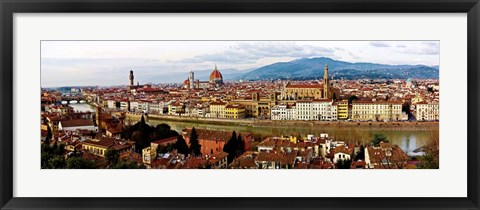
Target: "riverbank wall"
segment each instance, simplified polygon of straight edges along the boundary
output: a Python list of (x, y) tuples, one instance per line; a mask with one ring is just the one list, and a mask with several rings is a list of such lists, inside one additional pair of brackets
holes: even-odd
[[(297, 127), (301, 126), (322, 127), (342, 128), (357, 129), (361, 129), (390, 130), (438, 130), (439, 126), (439, 122), (357, 122), (335, 121), (280, 121), (256, 119), (236, 119), (214, 118), (207, 118), (183, 116), (160, 115), (156, 114), (149, 114), (146, 118), (146, 120), (156, 120), (196, 123), (220, 125), (253, 126), (283, 127)], [(127, 113), (127, 120), (135, 121), (140, 120), (142, 114), (134, 113)]]

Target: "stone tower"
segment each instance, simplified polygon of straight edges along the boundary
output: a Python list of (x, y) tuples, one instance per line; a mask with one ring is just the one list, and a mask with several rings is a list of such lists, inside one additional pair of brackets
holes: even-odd
[(329, 82), (328, 68), (328, 64), (325, 64), (324, 71), (324, 76), (323, 81), (324, 79), (323, 94), (323, 98), (327, 98), (331, 97), (329, 95), (330, 88), (329, 86), (330, 80)]
[(102, 108), (98, 105), (96, 107), (96, 113), (95, 118), (96, 118), (95, 120), (96, 124), (98, 127), (99, 131), (101, 131), (102, 130), (101, 121)]
[(195, 89), (195, 86), (194, 73), (195, 72), (191, 71), (189, 73), (189, 89)]
[(130, 86), (133, 86), (134, 84), (134, 77), (133, 70), (131, 70), (130, 73), (129, 78), (130, 82)]

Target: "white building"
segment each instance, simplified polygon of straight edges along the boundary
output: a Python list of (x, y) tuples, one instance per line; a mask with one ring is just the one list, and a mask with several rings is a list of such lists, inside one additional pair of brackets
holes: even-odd
[(63, 131), (69, 131), (84, 130), (88, 130), (98, 132), (98, 127), (94, 126), (93, 121), (94, 120), (88, 119), (77, 119), (75, 120), (64, 120), (60, 121), (58, 126), (58, 130)]
[(340, 146), (336, 146), (335, 149), (334, 155), (333, 162), (336, 163), (339, 161), (345, 161), (351, 159), (351, 155), (353, 154), (353, 148), (349, 148), (345, 145), (338, 145)]
[(271, 119), (274, 120), (296, 120), (296, 108), (295, 106), (281, 105), (277, 105), (271, 108)]
[(157, 102), (153, 101), (154, 102), (149, 102), (148, 105), (148, 111), (149, 113), (158, 114), (163, 114), (163, 110), (164, 102), (159, 102), (161, 103)]
[(352, 104), (352, 119), (362, 121), (398, 121), (402, 119), (402, 102), (386, 101), (354, 101)]
[(110, 100), (107, 100), (107, 108), (112, 109), (116, 109), (116, 101), (112, 99), (108, 99)]
[(297, 101), (296, 106), (296, 114), (297, 120), (310, 120), (331, 121), (337, 119), (337, 106), (333, 104), (333, 100), (329, 99), (315, 99), (317, 100), (301, 101)]
[(123, 110), (129, 110), (130, 106), (128, 105), (130, 104), (128, 100), (122, 100), (120, 103), (120, 109)]
[(138, 102), (138, 106), (137, 111), (139, 112), (148, 113), (149, 111), (149, 101), (145, 101), (141, 100), (143, 101)]
[(433, 103), (420, 102), (415, 105), (416, 112), (416, 116), (417, 121), (432, 121), (439, 120), (439, 104), (435, 102)]
[(131, 101), (130, 104), (130, 111), (135, 112), (137, 112), (138, 111), (139, 103), (138, 101)]

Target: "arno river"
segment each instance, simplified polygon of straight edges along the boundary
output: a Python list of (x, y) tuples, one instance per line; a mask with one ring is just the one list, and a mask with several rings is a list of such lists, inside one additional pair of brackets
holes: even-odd
[(317, 136), (321, 133), (328, 133), (330, 137), (336, 140), (342, 140), (353, 143), (368, 142), (372, 137), (374, 133), (383, 133), (388, 137), (391, 143), (399, 145), (402, 149), (410, 155), (414, 155), (412, 152), (424, 144), (434, 132), (438, 132), (439, 131), (434, 129), (426, 130), (406, 131), (390, 130), (382, 129), (384, 130), (372, 129), (367, 127), (351, 128), (342, 128), (327, 126), (314, 126), (306, 125), (295, 127), (281, 126), (283, 127), (257, 125), (253, 126), (237, 125), (219, 125), (200, 122), (185, 122), (161, 120), (148, 120), (149, 125), (156, 125), (161, 123), (165, 123), (171, 126), (172, 129), (180, 133), (183, 128), (192, 127), (203, 129), (209, 129), (226, 131), (249, 132), (254, 134), (256, 140), (262, 139), (268, 136), (276, 136), (297, 134), (304, 136), (311, 134)]
[[(391, 143), (399, 145), (403, 150), (411, 155), (414, 150), (422, 146), (435, 132), (438, 133), (438, 129), (406, 130), (396, 130), (380, 129), (365, 127), (338, 127), (315, 125), (287, 126), (279, 126), (257, 125), (253, 126), (237, 125), (224, 125), (210, 124), (202, 122), (185, 122), (162, 120), (148, 120), (148, 124), (153, 125), (164, 123), (170, 125), (172, 129), (180, 133), (185, 127), (193, 127), (203, 129), (209, 129), (226, 131), (249, 132), (254, 134), (256, 140), (262, 139), (268, 136), (285, 136), (294, 134), (304, 136), (311, 134), (317, 136), (321, 133), (328, 133), (330, 137), (336, 140), (341, 140), (353, 143), (368, 142), (372, 137), (374, 133), (383, 133), (388, 137)], [(73, 104), (69, 106), (73, 106), (75, 110), (82, 111), (95, 111), (87, 104)], [(126, 122), (128, 123), (134, 123), (136, 122)]]

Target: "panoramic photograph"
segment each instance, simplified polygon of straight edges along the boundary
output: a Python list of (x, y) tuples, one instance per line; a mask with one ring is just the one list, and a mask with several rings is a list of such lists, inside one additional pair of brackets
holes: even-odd
[(41, 169), (419, 169), (439, 169), (439, 97), (440, 41), (434, 41), (236, 41), (41, 41), (41, 127), (40, 131)]

